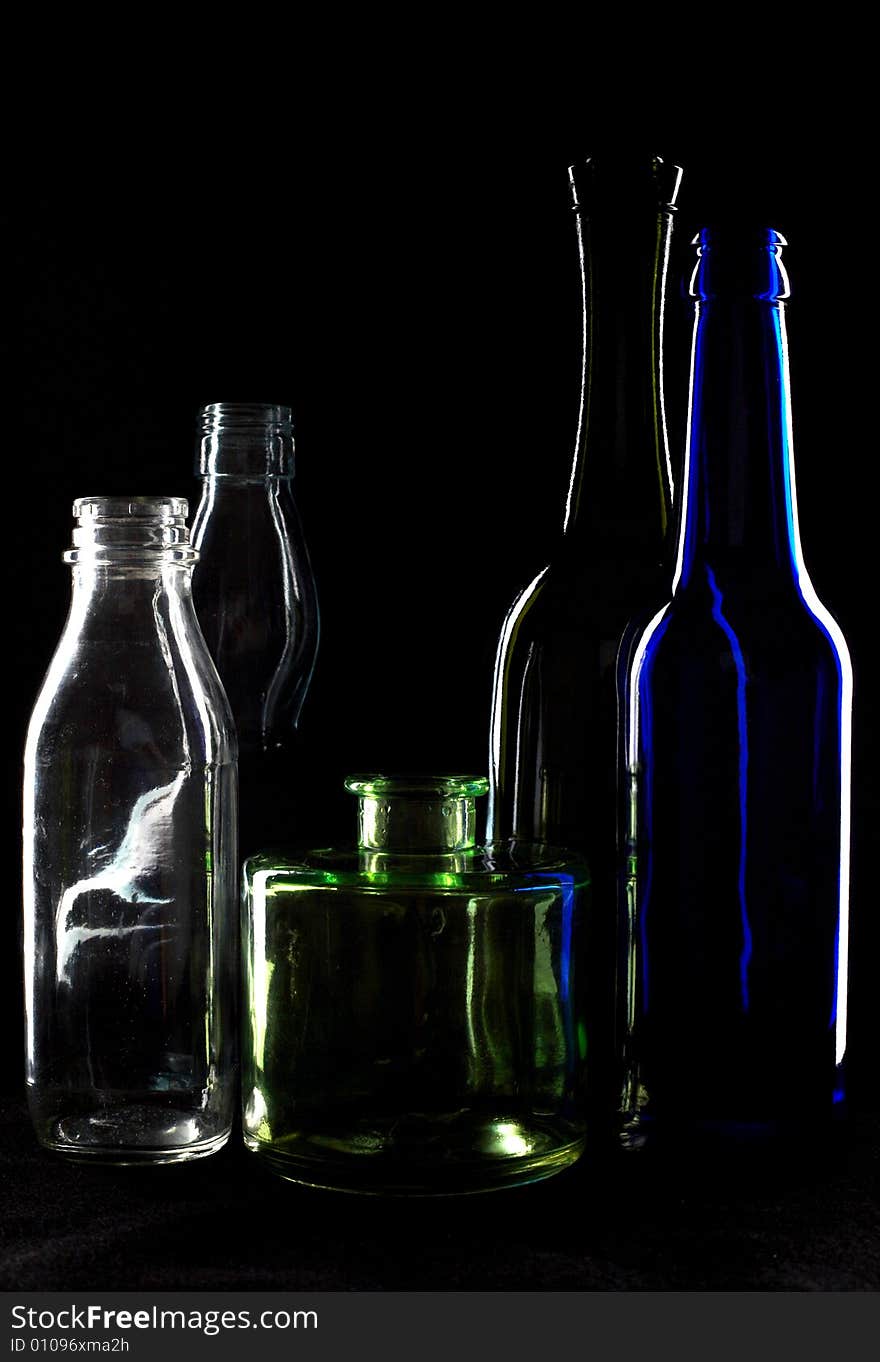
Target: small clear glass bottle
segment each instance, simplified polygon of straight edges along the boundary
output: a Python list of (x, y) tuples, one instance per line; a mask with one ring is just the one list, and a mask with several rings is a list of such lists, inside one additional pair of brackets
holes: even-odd
[(74, 546), (64, 557), (73, 569), (73, 594), (68, 620), (32, 714), (25, 754), (23, 835), (28, 1099), (38, 1138), (49, 1149), (76, 1158), (118, 1163), (163, 1163), (210, 1155), (227, 1141), (234, 1107), (235, 1069), (234, 1009), (237, 966), (236, 749), (231, 713), (193, 611), (190, 584), (195, 553), (188, 540), (186, 500), (160, 497), (85, 497), (74, 503)]
[(303, 778), (303, 748), (298, 739), (299, 718), (315, 666), (319, 637), (318, 599), (305, 538), (293, 494), (294, 444), (291, 408), (274, 404), (224, 402), (207, 405), (200, 413), (197, 467), (203, 489), (193, 520), (192, 541), (199, 554), (193, 588), (200, 625), (227, 694), (236, 724), (240, 758), (240, 835), (243, 855), (280, 837), (291, 824), (301, 829), (309, 811), (300, 797), (301, 783), (290, 782), (290, 759), (295, 755)]
[(587, 870), (551, 848), (520, 845), (475, 847), (475, 797), (489, 786), (482, 777), (374, 775), (348, 778), (345, 786), (359, 797), (359, 846), (349, 851), (317, 850), (297, 860), (264, 854), (247, 859), (244, 871), (245, 1020), (243, 1091), (245, 1143), (281, 1175), (294, 1181), (352, 1191), (435, 1193), (479, 1191), (543, 1178), (573, 1163), (586, 1144), (583, 1098), (585, 1038), (580, 940), (588, 907)]

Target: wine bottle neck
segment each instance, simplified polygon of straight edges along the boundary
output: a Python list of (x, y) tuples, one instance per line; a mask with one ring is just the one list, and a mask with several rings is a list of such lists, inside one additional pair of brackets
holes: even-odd
[(664, 294), (672, 225), (672, 212), (642, 212), (635, 222), (625, 227), (608, 216), (578, 221), (583, 303), (583, 352), (582, 385), (577, 442), (566, 511), (565, 532), (568, 541), (585, 542), (606, 561), (634, 555), (661, 558), (671, 506), (672, 478), (665, 422), (662, 364)]

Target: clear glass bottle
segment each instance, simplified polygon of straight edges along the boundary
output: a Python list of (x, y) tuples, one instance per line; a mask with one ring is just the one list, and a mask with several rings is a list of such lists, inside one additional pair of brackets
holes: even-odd
[(290, 780), (290, 755), (298, 749), (296, 728), (315, 665), (319, 638), (318, 600), (305, 540), (293, 494), (294, 448), (291, 408), (262, 403), (213, 403), (201, 410), (197, 470), (202, 480), (202, 494), (193, 520), (192, 541), (200, 556), (194, 575), (194, 598), (201, 628), (226, 690), (236, 724), (240, 758), (242, 851), (246, 854), (291, 827), (296, 786)]
[(278, 1173), (295, 1181), (347, 1190), (431, 1193), (475, 1191), (542, 1178), (574, 1162), (586, 1143), (582, 1088), (585, 1042), (580, 939), (588, 908), (587, 871), (548, 847), (475, 847), (475, 796), (486, 791), (485, 778), (376, 776), (348, 778), (346, 787), (359, 797), (359, 846), (351, 851), (318, 850), (299, 861), (258, 854), (245, 863), (244, 961), (247, 1032), (243, 1052), (244, 1141)]
[(756, 1136), (815, 1131), (842, 1101), (846, 1031), (852, 670), (842, 631), (817, 597), (803, 563), (798, 528), (784, 306), (788, 286), (778, 233), (730, 228), (701, 232), (692, 292), (697, 301), (684, 501), (673, 592), (637, 640), (631, 675), (630, 769), (633, 819), (627, 983), (629, 1000), (628, 1142)]
[(24, 779), (24, 943), (27, 1021), (27, 1091), (38, 1140), (57, 1153), (116, 1163), (168, 1163), (211, 1154), (227, 1140), (233, 1113), (236, 1064), (234, 1004), (237, 970), (236, 746), (230, 709), (196, 621), (190, 590), (195, 553), (188, 540), (185, 499), (156, 497), (84, 497), (74, 504), (73, 548), (64, 555), (73, 570), (70, 614), (32, 715), (26, 743)]
[(569, 169), (580, 256), (583, 316), (583, 364), (579, 422), (563, 532), (551, 561), (517, 597), (505, 621), (498, 644), (491, 720), (489, 838), (502, 839), (513, 836), (582, 850), (593, 876), (593, 908), (588, 955), (589, 1094), (592, 1120), (607, 1119), (609, 1135), (619, 1106), (620, 1076), (614, 993), (620, 910), (625, 891), (626, 785), (624, 688), (633, 642), (668, 595), (672, 576), (670, 527), (672, 479), (665, 420), (662, 358), (665, 285), (675, 203), (683, 171), (656, 158), (643, 161), (592, 158)]

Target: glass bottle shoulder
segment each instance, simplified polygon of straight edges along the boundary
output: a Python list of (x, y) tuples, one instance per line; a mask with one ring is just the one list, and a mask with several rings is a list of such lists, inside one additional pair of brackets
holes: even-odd
[(694, 658), (739, 649), (743, 654), (798, 666), (810, 662), (849, 666), (848, 648), (837, 622), (818, 597), (806, 573), (797, 576), (764, 572), (739, 572), (732, 574), (698, 563), (643, 631), (639, 650), (669, 656), (677, 653)]
[(671, 591), (672, 572), (660, 558), (641, 561), (631, 558), (621, 562), (580, 553), (579, 546), (564, 542), (551, 559), (517, 595), (507, 614), (506, 633), (525, 631), (529, 636), (553, 635), (567, 628), (579, 631), (592, 622), (599, 635), (621, 631), (635, 612), (640, 613), (652, 606), (655, 611)]
[(563, 850), (540, 844), (502, 843), (437, 855), (372, 852), (354, 848), (312, 850), (302, 856), (269, 849), (246, 859), (243, 875), (248, 888), (270, 894), (300, 890), (341, 889), (369, 894), (405, 890), (476, 893), (495, 892), (541, 892), (550, 889), (579, 889), (589, 884), (588, 869)]
[(147, 628), (142, 613), (138, 622), (102, 621), (76, 596), (36, 700), (28, 731), (25, 759), (45, 763), (55, 760), (62, 753), (88, 750), (145, 753), (164, 765), (233, 763), (237, 754), (235, 731), (228, 703), (188, 599), (156, 590)]
[(575, 599), (583, 605), (595, 600), (598, 593), (609, 599), (631, 599), (634, 589), (643, 595), (648, 591), (671, 587), (671, 573), (659, 552), (649, 551), (640, 554), (637, 547), (627, 540), (603, 542), (598, 536), (593, 544), (590, 535), (568, 533), (562, 537), (541, 577), (543, 588), (564, 599)]

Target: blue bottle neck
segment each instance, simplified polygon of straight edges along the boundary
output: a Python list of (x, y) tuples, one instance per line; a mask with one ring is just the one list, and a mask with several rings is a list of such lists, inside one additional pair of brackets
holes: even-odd
[(767, 585), (800, 584), (801, 570), (791, 440), (790, 394), (783, 304), (780, 297), (721, 293), (698, 300), (693, 351), (690, 412), (676, 586), (684, 588), (710, 570), (718, 586), (761, 580)]

